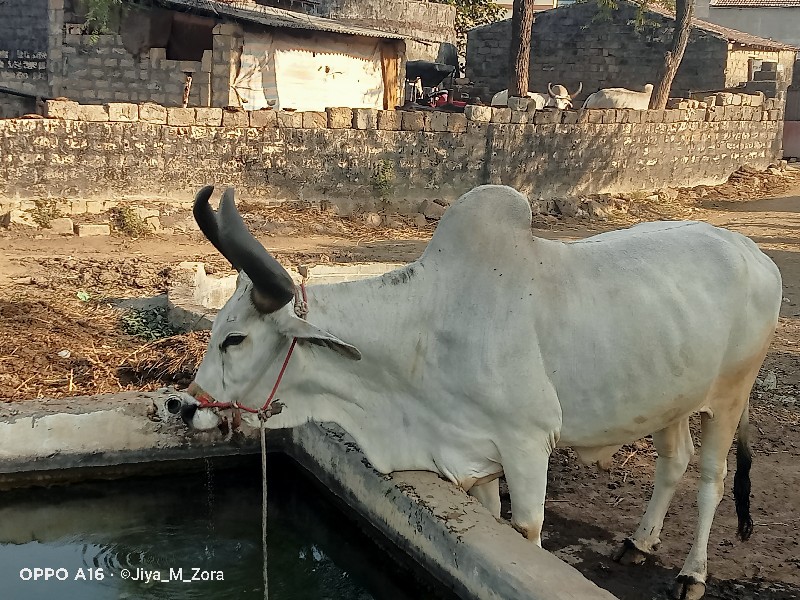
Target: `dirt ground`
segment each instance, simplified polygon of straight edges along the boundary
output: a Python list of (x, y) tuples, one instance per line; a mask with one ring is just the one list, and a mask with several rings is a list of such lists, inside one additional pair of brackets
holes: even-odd
[[(153, 324), (129, 319), (120, 300), (151, 297), (164, 293), (172, 271), (180, 260), (205, 261), (212, 272), (229, 268), (197, 231), (132, 239), (119, 235), (103, 238), (46, 237), (30, 229), (0, 229), (0, 402), (29, 398), (50, 398), (132, 389), (151, 389), (167, 384), (185, 385), (190, 381), (208, 339), (205, 332), (146, 340), (136, 334), (155, 330)], [(751, 399), (751, 420), (754, 451), (752, 508), (756, 531), (747, 543), (738, 541), (729, 476), (726, 494), (718, 510), (710, 541), (708, 598), (800, 599), (800, 404), (800, 172), (791, 170), (770, 176), (744, 172), (722, 187), (681, 190), (677, 198), (633, 198), (604, 221), (538, 215), (534, 220), (534, 235), (558, 239), (576, 239), (643, 220), (689, 218), (724, 226), (750, 236), (775, 260), (783, 275), (785, 296), (778, 331), (760, 376), (768, 384), (755, 386)], [(609, 473), (580, 465), (569, 450), (557, 451), (551, 461), (544, 540), (545, 547), (624, 600), (663, 598), (689, 549), (696, 517), (696, 458), (680, 485), (665, 523), (661, 547), (655, 557), (641, 567), (623, 567), (609, 560), (613, 547), (636, 528), (652, 488), (654, 452), (648, 438), (620, 450)], [(397, 262), (414, 260), (421, 254), (435, 226), (418, 229), (402, 219), (394, 228), (370, 228), (355, 219), (305, 210), (253, 208), (247, 219), (265, 245), (286, 265), (308, 265), (324, 262), (380, 261)], [(777, 385), (769, 389), (770, 372), (774, 373)], [(730, 474), (735, 465), (729, 457)]]

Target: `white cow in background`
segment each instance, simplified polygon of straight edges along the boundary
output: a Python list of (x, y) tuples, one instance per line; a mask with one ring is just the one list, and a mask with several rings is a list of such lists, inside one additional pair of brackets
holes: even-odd
[(643, 91), (636, 91), (623, 88), (608, 88), (602, 89), (588, 96), (583, 105), (583, 109), (624, 109), (647, 110), (649, 105), (653, 89), (653, 84), (645, 84)]
[[(541, 110), (547, 107), (553, 107), (562, 110), (566, 110), (572, 108), (572, 101), (582, 92), (582, 82), (575, 93), (570, 94), (565, 86), (561, 85), (557, 85), (553, 86), (548, 82), (548, 95), (534, 92), (527, 92), (527, 97), (532, 100), (528, 110)], [(506, 107), (508, 103), (508, 89), (501, 91), (494, 95), (491, 102), (491, 106), (496, 107)]]
[(513, 526), (534, 543), (541, 543), (549, 455), (555, 447), (572, 446), (584, 461), (605, 464), (620, 446), (651, 434), (658, 453), (653, 494), (640, 526), (615, 554), (615, 559), (636, 562), (656, 548), (672, 496), (694, 450), (688, 417), (701, 413), (702, 437), (697, 525), (693, 544), (676, 583), (677, 597), (700, 598), (705, 589), (708, 535), (723, 491), (728, 451), (738, 428), (737, 467), (734, 486), (740, 536), (746, 540), (752, 529), (749, 502), (751, 456), (747, 441), (749, 392), (774, 334), (782, 298), (781, 277), (774, 263), (745, 236), (696, 221), (648, 223), (570, 243), (531, 237), (531, 210), (526, 198), (507, 186), (481, 186), (463, 196), (447, 210), (421, 258), (405, 267), (373, 279), (308, 287), (309, 320), (297, 317), (293, 308), (296, 290), (289, 275), (246, 229), (228, 189), (216, 214), (207, 203), (214, 188), (199, 191), (194, 212), (203, 232), (240, 272), (237, 288), (215, 320), (209, 345), (190, 394), (176, 403), (185, 423), (206, 430), (220, 423), (218, 409), (199, 406), (213, 400), (260, 408), (275, 383), (293, 338), (299, 341), (278, 389), (285, 409), (265, 422), (268, 428), (295, 427), (309, 420), (337, 422), (354, 437), (373, 466), (383, 474), (396, 470), (431, 470), (466, 490), (499, 516), (498, 478), (505, 473), (511, 497)]

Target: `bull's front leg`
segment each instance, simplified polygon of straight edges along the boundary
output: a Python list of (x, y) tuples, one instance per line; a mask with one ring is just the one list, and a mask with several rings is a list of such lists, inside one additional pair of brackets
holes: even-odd
[(556, 431), (545, 432), (540, 430), (526, 436), (524, 440), (518, 439), (507, 440), (501, 449), (501, 459), (511, 499), (512, 526), (528, 539), (541, 547), (541, 534), (544, 518), (544, 511), (549, 457), (557, 441)]

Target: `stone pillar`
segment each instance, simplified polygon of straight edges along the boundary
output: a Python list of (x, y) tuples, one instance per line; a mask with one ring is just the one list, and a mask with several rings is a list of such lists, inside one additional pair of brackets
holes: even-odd
[(211, 106), (223, 107), (231, 105), (238, 106), (239, 102), (237, 97), (231, 88), (236, 76), (236, 68), (240, 57), (243, 44), (243, 32), (238, 25), (230, 23), (223, 23), (215, 27), (213, 31), (212, 63), (211, 68)]

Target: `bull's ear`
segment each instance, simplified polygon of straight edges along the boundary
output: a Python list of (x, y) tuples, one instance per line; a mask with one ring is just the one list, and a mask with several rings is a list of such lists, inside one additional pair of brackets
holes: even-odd
[(279, 326), (280, 332), (288, 337), (298, 338), (298, 340), (330, 348), (345, 357), (352, 360), (360, 360), (362, 356), (360, 352), (356, 347), (346, 343), (335, 336), (293, 315), (288, 319), (281, 319)]

